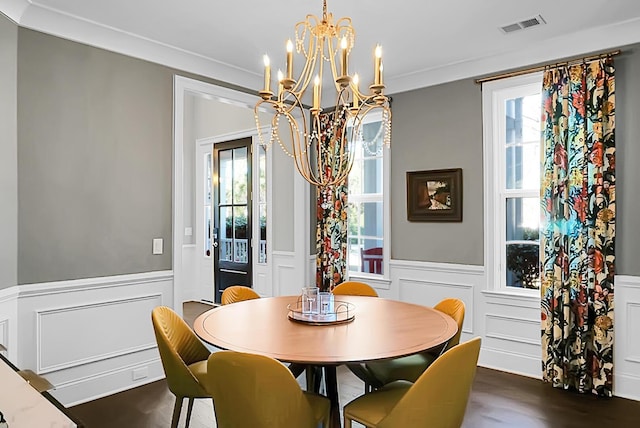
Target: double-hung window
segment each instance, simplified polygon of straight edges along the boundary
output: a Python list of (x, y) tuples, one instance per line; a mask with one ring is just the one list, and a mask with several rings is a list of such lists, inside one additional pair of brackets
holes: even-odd
[(350, 276), (385, 276), (388, 264), (388, 249), (389, 211), (388, 207), (389, 163), (389, 151), (383, 143), (384, 128), (381, 115), (371, 113), (366, 116), (359, 133), (355, 136), (356, 150), (356, 156), (348, 180), (349, 193), (348, 198), (348, 270)]
[(484, 156), (485, 192), (485, 257), (490, 288), (499, 291), (526, 292), (526, 289), (539, 289), (539, 253), (540, 193), (541, 88), (542, 78), (540, 72), (526, 75), (484, 83), (483, 89)]

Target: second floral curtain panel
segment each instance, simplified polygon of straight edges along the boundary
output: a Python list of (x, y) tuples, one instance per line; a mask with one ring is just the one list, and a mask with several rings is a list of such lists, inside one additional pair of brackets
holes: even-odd
[(542, 352), (543, 378), (557, 387), (608, 396), (612, 395), (615, 254), (614, 250), (616, 210), (615, 175), (615, 79), (613, 59), (609, 59), (548, 70), (544, 74), (542, 95), (543, 109), (543, 164), (541, 190), (541, 201), (544, 217), (541, 233)]

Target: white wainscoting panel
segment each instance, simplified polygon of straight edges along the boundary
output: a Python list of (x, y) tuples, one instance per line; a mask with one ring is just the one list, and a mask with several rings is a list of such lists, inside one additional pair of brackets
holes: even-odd
[(0, 290), (0, 342), (8, 351), (1, 351), (4, 356), (8, 357), (14, 364), (17, 360), (18, 343), (17, 340), (18, 335), (17, 332), (17, 309), (18, 287), (14, 286)]
[(272, 291), (268, 279), (268, 274), (265, 268), (265, 271), (260, 270), (256, 272), (254, 272), (255, 282), (253, 285), (254, 290), (263, 297), (268, 297), (272, 296)]
[(162, 378), (164, 374), (156, 347), (151, 321), (151, 310), (156, 306), (162, 305), (173, 306), (173, 272), (163, 271), (100, 278), (95, 278), (19, 286), (18, 303), (18, 367), (25, 369), (31, 369), (44, 376), (57, 387), (52, 394), (65, 405), (74, 405)]
[(614, 318), (614, 395), (640, 401), (640, 277), (617, 275), (615, 279), (615, 286), (614, 303), (615, 307)]
[[(148, 328), (150, 314), (154, 307), (162, 306), (162, 293), (154, 293), (149, 295), (97, 302), (88, 304), (36, 311), (38, 373), (44, 374), (54, 371), (64, 369), (154, 348), (156, 344), (153, 332)], [(113, 316), (116, 314), (126, 314), (126, 316)]]
[[(8, 351), (9, 335), (9, 323), (10, 321), (8, 317), (4, 318), (4, 316), (0, 316), (0, 344), (4, 346)], [(7, 351), (0, 349), (0, 353), (5, 356), (7, 356)]]
[(468, 283), (464, 284), (411, 279), (399, 278), (399, 284), (400, 300), (408, 302), (416, 303), (427, 306), (434, 306), (439, 302), (447, 298), (456, 298), (465, 302), (465, 319), (463, 325), (463, 333), (473, 334), (473, 310), (474, 306), (473, 285)]
[(277, 251), (273, 251), (272, 255), (274, 274), (274, 280), (272, 286), (274, 296), (293, 295), (300, 294), (302, 288), (305, 284), (303, 279), (307, 277), (305, 265), (297, 262), (297, 258), (294, 252)]
[(202, 282), (200, 277), (201, 273), (198, 269), (199, 267), (195, 261), (196, 253), (196, 248), (195, 244), (184, 244), (182, 247), (182, 283), (180, 284), (182, 300), (187, 301), (192, 300), (196, 301), (208, 296), (207, 299), (211, 300), (213, 296), (213, 289), (205, 290), (202, 286)]
[(430, 306), (434, 306), (444, 298), (457, 298), (465, 302), (465, 319), (463, 325), (463, 333), (462, 340), (466, 340), (472, 336), (477, 335), (475, 323), (476, 302), (476, 291), (483, 286), (484, 271), (481, 266), (473, 266), (422, 262), (398, 260), (391, 260), (390, 265), (391, 284), (389, 297), (404, 301)]

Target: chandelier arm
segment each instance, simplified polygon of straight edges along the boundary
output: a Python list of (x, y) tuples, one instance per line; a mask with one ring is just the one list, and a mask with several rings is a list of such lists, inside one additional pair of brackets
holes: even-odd
[[(333, 83), (337, 92), (341, 92), (341, 87), (338, 81), (339, 76), (337, 70), (336, 65), (335, 56), (338, 51), (337, 43), (337, 39), (331, 38), (326, 40), (329, 57), (329, 61), (332, 75), (333, 79)], [(334, 45), (334, 39), (336, 41), (336, 45), (334, 49)]]
[[(306, 90), (313, 76), (313, 70), (315, 69), (317, 60), (317, 55), (316, 51), (318, 43), (317, 37), (313, 36), (312, 31), (309, 31), (310, 34), (308, 44), (308, 52), (305, 51), (305, 63), (299, 78), (296, 82), (295, 86), (290, 90), (297, 95), (297, 98), (301, 98), (302, 95)], [(304, 40), (297, 40), (298, 52), (302, 49), (303, 51)]]

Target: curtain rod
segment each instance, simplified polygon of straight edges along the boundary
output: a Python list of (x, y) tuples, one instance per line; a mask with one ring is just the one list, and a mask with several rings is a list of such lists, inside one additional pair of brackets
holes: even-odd
[(551, 68), (558, 68), (564, 66), (578, 64), (584, 62), (591, 62), (603, 58), (619, 55), (622, 50), (616, 50), (604, 53), (560, 62), (551, 63), (544, 65), (522, 69), (476, 79), (474, 83), (479, 84), (492, 81), (536, 72)]

